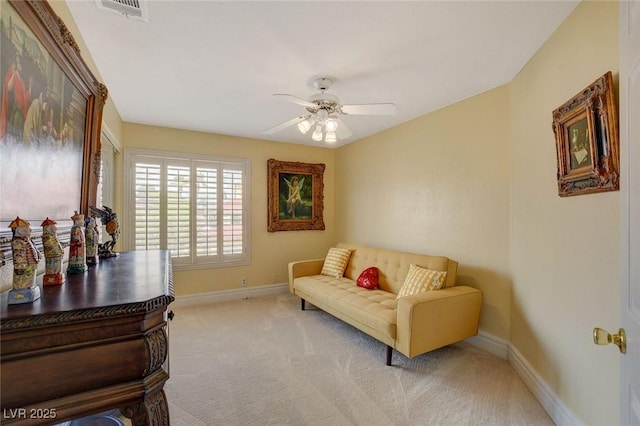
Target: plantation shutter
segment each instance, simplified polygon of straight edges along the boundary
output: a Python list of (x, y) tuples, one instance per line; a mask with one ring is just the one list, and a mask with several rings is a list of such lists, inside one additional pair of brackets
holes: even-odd
[(223, 171), (223, 185), (224, 201), (222, 211), (224, 225), (223, 238), (223, 253), (231, 258), (235, 255), (242, 254), (244, 251), (243, 231), (244, 226), (243, 215), (243, 174), (242, 170), (235, 169), (228, 165)]
[(218, 185), (218, 169), (207, 165), (199, 165), (196, 169), (197, 230), (196, 243), (197, 257), (212, 257), (217, 256), (218, 252), (217, 234), (218, 220), (217, 202), (218, 196), (217, 183)]
[[(181, 155), (185, 158), (153, 151), (125, 150), (125, 163), (129, 165), (133, 175), (126, 191), (131, 191), (132, 207), (129, 220), (132, 238), (132, 245), (135, 250), (170, 249), (174, 265), (216, 265), (247, 264), (249, 260), (248, 249), (248, 215), (248, 160), (234, 159), (204, 160), (199, 156)], [(157, 155), (144, 154), (152, 151)]]
[(161, 217), (160, 200), (162, 187), (161, 182), (161, 161), (152, 162), (145, 158), (144, 161), (135, 164), (134, 199), (134, 250), (148, 250), (161, 248)]
[(191, 172), (189, 163), (182, 164), (179, 162), (172, 161), (166, 165), (166, 192), (167, 196), (166, 205), (166, 246), (171, 252), (172, 257), (177, 258), (186, 258), (190, 257), (190, 186)]

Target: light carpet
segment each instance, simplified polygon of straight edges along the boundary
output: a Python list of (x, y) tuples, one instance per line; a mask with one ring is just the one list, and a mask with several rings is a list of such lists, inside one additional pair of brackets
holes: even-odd
[(299, 297), (283, 294), (214, 304), (175, 309), (175, 317), (169, 328), (170, 350), (170, 378), (165, 385), (172, 425), (436, 425), (554, 425), (545, 411), (506, 361), (465, 343), (450, 346), (410, 359), (394, 351), (393, 366), (385, 366), (385, 345), (324, 312), (307, 304), (309, 310), (301, 311)]

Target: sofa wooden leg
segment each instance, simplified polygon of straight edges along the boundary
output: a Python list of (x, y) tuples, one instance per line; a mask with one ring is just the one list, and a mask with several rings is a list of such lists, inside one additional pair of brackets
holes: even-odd
[(305, 299), (302, 299), (301, 297), (301, 310), (303, 310), (304, 312), (305, 308)]
[(391, 346), (387, 345), (386, 358), (386, 364), (387, 366), (391, 366), (392, 364), (391, 359), (392, 361), (392, 355), (393, 349)]

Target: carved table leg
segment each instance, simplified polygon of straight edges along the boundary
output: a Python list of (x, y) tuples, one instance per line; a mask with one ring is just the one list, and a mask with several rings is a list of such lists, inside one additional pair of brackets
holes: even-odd
[(162, 365), (166, 359), (168, 352), (168, 340), (163, 326), (150, 332), (144, 336), (144, 339), (147, 351), (147, 363), (142, 384), (145, 390), (145, 395), (141, 401), (125, 408), (122, 413), (127, 417), (131, 419), (133, 426), (168, 426), (170, 423), (168, 405), (165, 393), (162, 387), (168, 378), (168, 374), (162, 369)]
[(145, 396), (144, 401), (122, 409), (122, 413), (125, 417), (130, 418), (133, 426), (169, 426), (170, 422), (168, 406), (167, 400), (163, 389), (151, 394)]

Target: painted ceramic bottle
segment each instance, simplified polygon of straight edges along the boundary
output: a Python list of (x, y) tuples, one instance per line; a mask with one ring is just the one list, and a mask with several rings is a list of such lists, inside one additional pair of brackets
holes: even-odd
[(83, 229), (84, 221), (84, 215), (76, 213), (71, 218), (73, 221), (73, 225), (71, 229), (69, 255), (69, 261), (67, 269), (67, 273), (70, 274), (82, 273), (87, 270), (86, 259), (85, 237)]
[(63, 265), (63, 258), (64, 252), (62, 246), (57, 237), (57, 232), (56, 221), (52, 220), (47, 217), (42, 223), (41, 225), (43, 229), (42, 236), (42, 240), (44, 249), (45, 263), (45, 274), (43, 277), (43, 285), (59, 285), (65, 282), (65, 277), (62, 269)]

